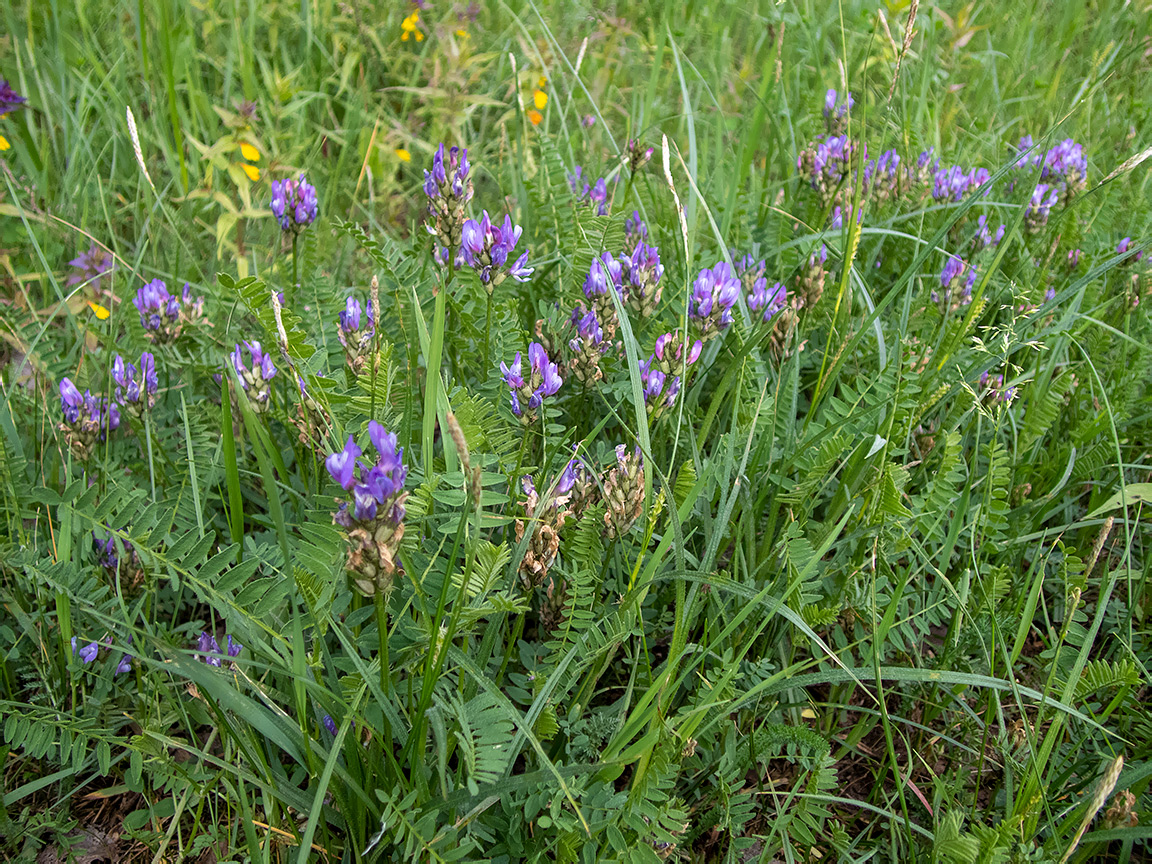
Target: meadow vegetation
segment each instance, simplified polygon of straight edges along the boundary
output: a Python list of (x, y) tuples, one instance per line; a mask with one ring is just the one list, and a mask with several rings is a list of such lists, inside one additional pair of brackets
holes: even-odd
[(0, 488), (0, 858), (21, 861), (1049, 862), (1146, 859), (1152, 762), (1145, 506), (1152, 501), (1151, 161), (1152, 35), (1147, 1), (677, 3), (16, 0), (0, 9)]

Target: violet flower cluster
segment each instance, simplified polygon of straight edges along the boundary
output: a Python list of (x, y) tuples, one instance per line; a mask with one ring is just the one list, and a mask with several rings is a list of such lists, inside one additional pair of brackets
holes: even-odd
[(313, 223), (318, 214), (318, 203), (315, 187), (306, 180), (305, 175), (302, 171), (296, 179), (288, 178), (272, 182), (270, 208), (284, 233), (297, 234)]
[(20, 95), (12, 88), (8, 80), (0, 80), (0, 117), (4, 116), (16, 109), (24, 106), (28, 99)]
[(612, 339), (619, 323), (615, 304), (610, 294), (613, 291), (623, 302), (623, 267), (620, 261), (612, 256), (610, 252), (605, 252), (599, 257), (593, 259), (583, 285), (583, 291), (604, 330), (605, 338)]
[(937, 304), (942, 314), (946, 314), (950, 310), (954, 310), (971, 302), (971, 290), (976, 278), (976, 269), (957, 256), (949, 256), (940, 274), (940, 288), (931, 292), (932, 301)]
[(733, 321), (732, 310), (740, 297), (741, 281), (727, 262), (719, 261), (714, 267), (702, 269), (693, 284), (689, 301), (688, 316), (694, 323), (699, 332), (699, 337), (704, 343), (721, 334)]
[[(246, 392), (254, 411), (261, 414), (269, 407), (271, 390), (269, 382), (277, 373), (270, 354), (262, 349), (260, 342), (246, 340), (242, 345), (236, 344), (230, 358), (241, 385)], [(246, 364), (244, 358), (244, 348), (250, 359), (250, 365)]]
[(138, 290), (133, 302), (139, 312), (141, 324), (149, 337), (158, 342), (171, 342), (179, 335), (182, 326), (181, 305), (180, 300), (169, 292), (164, 281), (160, 279), (153, 279)]
[(1116, 249), (1116, 254), (1125, 256), (1121, 262), (1121, 266), (1130, 266), (1135, 264), (1140, 261), (1143, 256), (1143, 250), (1138, 250), (1129, 254), (1132, 246), (1132, 241), (1130, 237), (1126, 237), (1121, 240)]
[(476, 270), (489, 293), (509, 276), (520, 282), (527, 282), (534, 269), (527, 267), (528, 251), (524, 252), (514, 263), (506, 267), (522, 234), (522, 227), (513, 224), (510, 215), (506, 214), (503, 225), (493, 225), (486, 210), (480, 221), (466, 219), (462, 228), (461, 254), (464, 263)]
[(1001, 223), (994, 234), (990, 231), (987, 216), (982, 214), (978, 217), (977, 230), (972, 242), (973, 250), (977, 252), (999, 245), (1004, 236), (1007, 227)]
[(103, 248), (94, 243), (87, 250), (68, 262), (70, 267), (74, 268), (73, 272), (69, 274), (65, 284), (69, 287), (86, 284), (90, 285), (94, 291), (99, 291), (104, 277), (110, 276), (115, 266), (113, 256)]
[(230, 633), (226, 635), (226, 650), (222, 651), (221, 647), (213, 636), (205, 631), (202, 631), (196, 643), (196, 658), (207, 665), (219, 668), (225, 659), (235, 659), (243, 649), (243, 645), (234, 639)]
[(879, 205), (899, 197), (905, 180), (900, 169), (900, 155), (893, 149), (885, 151), (876, 159), (870, 161), (865, 165), (863, 180), (864, 194)]
[(158, 379), (153, 355), (149, 352), (142, 352), (138, 365), (125, 361), (118, 353), (113, 360), (112, 377), (116, 385), (114, 399), (124, 408), (137, 416), (154, 406), (158, 389)]
[(682, 385), (681, 375), (688, 375), (687, 371), (699, 358), (703, 345), (700, 339), (695, 340), (684, 357), (684, 344), (678, 331), (666, 333), (657, 338), (653, 354), (639, 364), (641, 383), (647, 411), (653, 421), (673, 406)]
[(808, 308), (814, 306), (822, 296), (827, 274), (825, 267), (827, 260), (827, 247), (821, 243), (820, 249), (810, 254), (796, 278), (797, 290), (796, 303), (798, 308)]
[(586, 310), (582, 304), (578, 304), (571, 315), (570, 322), (575, 331), (575, 336), (569, 340), (568, 346), (572, 356), (566, 365), (574, 378), (587, 386), (602, 378), (603, 373), (599, 366), (600, 359), (610, 348), (610, 342), (606, 340), (594, 310)]
[(645, 148), (637, 139), (628, 139), (626, 146), (626, 160), (630, 170), (634, 173), (638, 171), (651, 160), (654, 152), (654, 148), (650, 147)]
[(958, 202), (962, 201), (966, 195), (977, 190), (988, 182), (990, 175), (986, 168), (977, 168), (966, 171), (958, 164), (947, 168), (939, 168), (934, 172), (932, 196), (935, 200)]
[(602, 177), (597, 179), (594, 184), (590, 185), (582, 180), (583, 170), (580, 165), (576, 165), (573, 171), (567, 175), (569, 185), (579, 204), (585, 203), (595, 207), (597, 215), (607, 215), (609, 211), (607, 180)]
[(108, 435), (119, 427), (121, 417), (117, 406), (106, 398), (93, 396), (88, 389), (82, 394), (69, 378), (64, 377), (59, 385), (63, 422), (59, 427), (66, 437), (74, 453), (82, 460), (87, 459), (97, 441), (105, 441)]
[(1059, 200), (1059, 192), (1050, 185), (1045, 183), (1038, 183), (1033, 190), (1028, 204), (1025, 210), (1024, 221), (1025, 230), (1029, 233), (1036, 233), (1042, 230), (1047, 224), (1052, 208), (1056, 206)]
[[(374, 333), (374, 325), (371, 306), (363, 308), (358, 300), (351, 296), (346, 299), (345, 309), (338, 314), (338, 338), (344, 350), (345, 361), (350, 369), (356, 374), (363, 372), (370, 354)], [(304, 389), (301, 384), (302, 394)]]
[(357, 589), (369, 596), (389, 590), (397, 567), (396, 559), (404, 531), (406, 466), (403, 461), (403, 448), (398, 446), (398, 438), (374, 420), (368, 423), (369, 438), (376, 452), (376, 460), (372, 465), (360, 458), (364, 454), (351, 434), (342, 449), (329, 455), (325, 461), (326, 469), (343, 490), (352, 494), (352, 502), (342, 501), (333, 517), (334, 522), (348, 530), (350, 547), (345, 565)]
[(424, 191), (429, 200), (428, 211), (430, 218), (425, 229), (435, 237), (440, 245), (449, 249), (457, 249), (461, 246), (465, 207), (473, 196), (473, 185), (468, 175), (470, 168), (467, 157), (467, 150), (454, 146), (446, 153), (442, 142), (434, 155), (431, 171), (425, 170)]
[[(71, 639), (72, 654), (77, 657), (86, 665), (96, 660), (102, 648), (107, 651), (111, 649), (111, 639), (107, 639), (104, 644), (94, 641), (82, 646), (78, 643), (78, 638), (74, 635)], [(128, 654), (122, 654), (118, 662), (114, 674), (122, 674), (131, 671), (133, 656)], [(128, 641), (131, 642), (131, 636)]]
[[(857, 143), (844, 135), (829, 137), (802, 151), (797, 162), (798, 170), (808, 181), (812, 189), (816, 191), (822, 207), (827, 206), (843, 188), (851, 173), (857, 149)], [(863, 157), (866, 158), (867, 147), (863, 145)]]
[(823, 110), (828, 135), (841, 135), (847, 127), (849, 110), (856, 104), (850, 91), (846, 93), (843, 98), (839, 98), (837, 90), (831, 88), (826, 92)]
[(1016, 146), (1021, 154), (1014, 167), (1018, 169), (1031, 169), (1040, 168), (1040, 178), (1056, 190), (1059, 202), (1064, 206), (1077, 194), (1086, 188), (1087, 160), (1082, 146), (1070, 138), (1059, 142), (1043, 153), (1036, 149), (1031, 135), (1024, 135)]
[(624, 226), (625, 245), (625, 249), (630, 253), (639, 242), (648, 242), (649, 234), (648, 229), (641, 217), (639, 211), (634, 211), (632, 215), (626, 218)]
[(556, 394), (563, 383), (557, 364), (550, 360), (544, 347), (539, 342), (531, 342), (528, 349), (529, 367), (527, 377), (523, 376), (521, 352), (517, 352), (510, 367), (501, 361), (500, 366), (503, 378), (510, 390), (510, 402), (512, 411), (526, 426), (534, 423), (537, 418), (537, 411), (542, 405), (545, 398)]
[(762, 276), (756, 280), (747, 296), (748, 307), (754, 313), (762, 313), (761, 320), (765, 324), (771, 322), (776, 315), (787, 307), (787, 288), (780, 282), (775, 282), (769, 290), (766, 277)]
[(624, 302), (642, 317), (648, 317), (654, 312), (661, 299), (662, 287), (659, 283), (664, 271), (660, 260), (658, 248), (640, 240), (629, 255), (622, 255), (619, 260), (621, 267), (621, 280), (624, 291)]

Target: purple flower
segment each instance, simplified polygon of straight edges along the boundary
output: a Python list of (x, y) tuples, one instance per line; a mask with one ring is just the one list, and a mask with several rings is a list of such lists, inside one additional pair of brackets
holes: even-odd
[(305, 179), (305, 175), (302, 171), (297, 179), (287, 178), (271, 183), (272, 194), (270, 208), (284, 232), (298, 233), (311, 224), (318, 216), (318, 202), (315, 188)]
[(649, 236), (647, 226), (643, 221), (638, 211), (634, 211), (632, 215), (627, 218), (624, 225), (625, 241), (627, 247), (631, 248), (642, 241), (646, 242)]
[(964, 261), (956, 256), (950, 256), (946, 262), (940, 276), (940, 282), (942, 287), (947, 288), (964, 272), (966, 265)]
[(227, 656), (230, 658), (234, 658), (238, 656), (243, 649), (243, 645), (237, 641), (234, 640), (231, 634), (227, 634)]
[(15, 109), (23, 106), (27, 101), (26, 97), (20, 96), (11, 86), (7, 80), (0, 80), (0, 116), (1, 118)]
[(623, 273), (621, 262), (605, 251), (599, 258), (594, 258), (591, 263), (589, 273), (585, 280), (583, 287), (585, 296), (591, 299), (597, 296), (607, 295), (610, 284), (618, 294), (621, 293)]
[(689, 317), (696, 321), (701, 331), (701, 338), (706, 341), (726, 329), (733, 321), (732, 308), (740, 297), (741, 283), (728, 263), (720, 260), (712, 269), (702, 269), (693, 284), (688, 313)]
[(584, 128), (591, 128), (596, 122), (596, 117), (591, 114), (586, 114), (581, 118), (581, 123)]
[(220, 648), (215, 638), (210, 635), (206, 631), (202, 631), (197, 642), (197, 649), (199, 653), (197, 658), (208, 665), (217, 667), (221, 666)]
[(468, 176), (469, 168), (466, 149), (453, 147), (446, 153), (442, 142), (433, 157), (432, 171), (425, 171), (424, 190), (429, 202), (428, 209), (430, 220), (426, 225), (428, 232), (437, 238), (440, 245), (450, 248), (460, 247), (461, 242), (461, 231), (464, 220), (464, 209), (473, 194), (472, 183)]
[(1130, 265), (1139, 261), (1143, 255), (1143, 250), (1139, 250), (1132, 254), (1127, 254), (1132, 246), (1132, 240), (1128, 237), (1124, 237), (1120, 242), (1117, 247), (1116, 251), (1118, 255), (1128, 255), (1121, 263), (1124, 265)]
[(1047, 184), (1039, 183), (1034, 189), (1025, 212), (1024, 220), (1026, 228), (1030, 233), (1035, 233), (1042, 229), (1047, 223), (1051, 209), (1058, 203), (1059, 197), (1057, 191)]
[(114, 268), (114, 260), (110, 254), (101, 247), (93, 243), (87, 251), (68, 262), (70, 266), (74, 268), (74, 272), (69, 275), (66, 282), (67, 286), (73, 286), (87, 283), (91, 285), (95, 291), (99, 291), (103, 277), (111, 274)]
[(325, 466), (335, 481), (346, 491), (350, 490), (355, 482), (355, 470), (357, 457), (361, 455), (362, 451), (356, 444), (352, 435), (350, 434), (343, 449), (329, 455), (325, 461)]
[(855, 103), (851, 93), (846, 93), (843, 99), (839, 99), (836, 89), (829, 89), (825, 95), (823, 112), (829, 134), (838, 134), (846, 125), (848, 113)]
[(1002, 240), (1006, 230), (1006, 226), (1002, 224), (998, 227), (995, 233), (990, 232), (988, 225), (987, 216), (982, 214), (978, 218), (978, 225), (976, 234), (973, 240), (973, 245), (977, 251), (991, 247), (997, 246)]
[(244, 351), (240, 344), (236, 344), (230, 358), (242, 387), (247, 392), (254, 409), (259, 413), (267, 409), (270, 400), (271, 390), (269, 382), (277, 373), (270, 354), (264, 351), (259, 341), (244, 341), (244, 345), (250, 357), (251, 365), (247, 366), (244, 361)]
[(461, 236), (461, 253), (466, 264), (476, 270), (485, 285), (493, 287), (510, 275), (518, 281), (525, 282), (534, 270), (526, 267), (527, 251), (523, 254), (509, 270), (505, 272), (505, 265), (514, 251), (522, 232), (522, 228), (513, 224), (510, 216), (506, 214), (503, 226), (493, 225), (486, 210), (480, 222), (470, 219), (464, 221)]
[(1055, 288), (1050, 286), (1045, 293), (1045, 302), (1051, 302), (1055, 299), (1056, 295)]
[(501, 361), (500, 366), (503, 378), (506, 384), (514, 390), (522, 387), (526, 384), (521, 374), (522, 362), (521, 353), (517, 352), (510, 367)]
[(116, 384), (115, 399), (122, 405), (136, 412), (154, 407), (155, 395), (158, 389), (158, 382), (153, 355), (149, 352), (142, 352), (139, 371), (131, 362), (126, 363), (120, 355), (116, 355), (112, 369), (112, 378)]
[(125, 653), (121, 658), (115, 670), (115, 674), (122, 674), (130, 672), (132, 667), (133, 656)]
[(594, 184), (590, 185), (582, 179), (583, 171), (581, 166), (576, 165), (573, 171), (567, 174), (567, 178), (570, 188), (577, 199), (577, 203), (587, 203), (596, 205), (597, 215), (606, 215), (608, 211), (607, 201), (608, 197), (607, 182), (605, 178), (598, 178)]
[(511, 366), (500, 363), (503, 377), (510, 390), (510, 401), (513, 414), (527, 423), (533, 422), (535, 418), (535, 411), (542, 405), (545, 398), (554, 395), (563, 383), (557, 364), (551, 361), (542, 345), (533, 341), (528, 347), (529, 367), (527, 380), (522, 376), (522, 355), (518, 352)]
[(1074, 270), (1078, 267), (1082, 254), (1081, 250), (1077, 248), (1069, 251), (1067, 258), (1067, 265), (1070, 270)]
[(74, 635), (71, 640), (71, 645), (73, 654), (78, 656), (85, 665), (96, 659), (99, 649), (99, 644), (94, 641), (83, 647), (77, 648), (77, 639)]
[(337, 732), (337, 726), (333, 719), (330, 715), (326, 714), (322, 717), (322, 722), (325, 728), (331, 735), (336, 736)]
[(84, 404), (84, 397), (70, 379), (66, 377), (60, 382), (59, 388), (62, 409), (66, 422), (73, 424), (79, 420), (80, 411)]
[(766, 324), (787, 305), (787, 289), (781, 282), (775, 282), (769, 291), (766, 277), (760, 277), (754, 284), (752, 290), (747, 297), (748, 307), (753, 313), (763, 310), (762, 321)]
[(362, 309), (360, 303), (354, 298), (350, 296), (346, 301), (345, 310), (339, 313), (339, 325), (341, 330), (346, 333), (352, 333), (360, 330), (361, 313)]
[(165, 341), (173, 339), (179, 334), (181, 305), (179, 300), (169, 293), (165, 283), (158, 278), (147, 283), (138, 290), (133, 302), (139, 313), (142, 327), (155, 338)]

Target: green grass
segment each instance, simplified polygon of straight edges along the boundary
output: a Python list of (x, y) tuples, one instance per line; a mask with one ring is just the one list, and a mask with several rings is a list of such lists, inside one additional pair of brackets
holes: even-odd
[[(1116, 252), (1121, 237), (1148, 246), (1152, 69), (1146, 10), (1121, 3), (1014, 2), (919, 8), (905, 53), (909, 3), (769, 3), (491, 4), (434, 4), (420, 13), (421, 39), (400, 40), (408, 4), (49, 0), (4, 6), (0, 72), (29, 103), (0, 118), (0, 319), (3, 333), (0, 579), (0, 854), (31, 862), (44, 845), (85, 854), (83, 830), (119, 832), (119, 854), (150, 860), (845, 861), (1036, 862), (1145, 860), (1145, 815), (1152, 771), (1145, 504), (1152, 499), (1148, 261)], [(823, 132), (827, 88), (855, 95), (847, 132), (874, 157), (891, 147), (907, 167), (921, 152), (992, 175), (981, 193), (941, 202), (919, 187), (881, 204), (850, 174), (835, 199), (866, 214), (833, 229), (832, 210), (799, 175), (797, 159)], [(346, 495), (323, 465), (351, 434), (370, 453), (369, 420), (397, 434), (408, 470), (403, 538), (384, 595), (366, 596), (347, 533), (331, 516)], [(534, 274), (487, 290), (470, 267), (438, 268), (426, 230), (423, 173), (440, 141), (467, 146), (475, 192), (468, 215), (511, 213)], [(765, 326), (742, 293), (729, 327), (707, 344), (670, 409), (649, 412), (640, 367), (661, 333), (696, 339), (687, 304), (700, 269), (753, 253), (796, 302)], [(631, 213), (640, 212), (664, 267), (661, 301), (650, 318), (610, 293), (619, 325), (592, 386), (575, 379), (566, 323), (596, 256), (621, 251)], [(114, 355), (132, 360), (156, 353), (158, 402), (82, 454), (61, 425), (60, 379), (110, 395)], [(1025, 133), (1044, 151), (1069, 137), (1085, 148), (1087, 184), (1035, 231), (1025, 207), (1038, 175), (1013, 168)], [(537, 338), (537, 323), (566, 380), (527, 426), (513, 416), (499, 367)], [(172, 344), (150, 343), (131, 300), (154, 278), (206, 300)], [(318, 191), (320, 218), (292, 244), (271, 217), (269, 183), (304, 171)], [(380, 315), (358, 372), (347, 367), (335, 319), (350, 294), (366, 306), (378, 278)], [(226, 360), (239, 341), (260, 340), (278, 368), (266, 407)], [(942, 311), (930, 298), (949, 253), (977, 267), (970, 301)], [(69, 285), (70, 261), (96, 241), (116, 256), (113, 276)], [(608, 176), (609, 216), (577, 204), (564, 175), (579, 163), (588, 182)], [(593, 470), (563, 516), (547, 500), (575, 451)], [(244, 644), (234, 664), (205, 665), (194, 646), (201, 631)], [(805, 261), (823, 244), (829, 252), (822, 293), (801, 305)], [(1006, 229), (1000, 245), (972, 252), (978, 215)], [(639, 515), (628, 531), (610, 532), (614, 488)], [(91, 534), (115, 537), (119, 568), (103, 568), (92, 549)], [(639, 172), (620, 166), (630, 138), (655, 151)], [(616, 444), (644, 456), (642, 478), (617, 470)], [(146, 178), (128, 137), (127, 109), (137, 121)], [(531, 474), (544, 503), (526, 503), (520, 475)], [(528, 114), (539, 86), (548, 96), (537, 126)], [(86, 664), (72, 646), (107, 644)]]

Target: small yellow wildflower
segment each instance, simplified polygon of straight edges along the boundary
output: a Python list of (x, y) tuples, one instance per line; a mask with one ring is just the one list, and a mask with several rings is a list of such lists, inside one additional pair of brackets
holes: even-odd
[(456, 35), (461, 38), (469, 38), (469, 34), (466, 30), (462, 28), (458, 28), (455, 32)]
[(397, 157), (402, 161), (406, 163), (410, 162), (412, 157), (409, 151), (404, 148), (396, 148), (394, 152)]
[(258, 167), (250, 164), (241, 164), (241, 167), (251, 182), (257, 182), (260, 178), (260, 172)]
[(2, 135), (0, 135), (0, 151), (5, 151), (9, 149), (11, 145), (6, 138)]
[(259, 162), (261, 157), (259, 150), (251, 144), (247, 142), (240, 142), (240, 150), (243, 157), (245, 159), (252, 162)]
[(537, 109), (529, 109), (525, 114), (533, 125), (538, 125), (543, 121), (543, 116)]
[(538, 80), (537, 89), (543, 90), (547, 84), (547, 79), (545, 76), (541, 76)]
[(92, 301), (88, 301), (88, 305), (99, 320), (107, 320), (110, 316), (110, 311), (103, 306)]
[(419, 42), (423, 40), (424, 36), (423, 32), (419, 28), (419, 12), (417, 9), (404, 19), (401, 25), (402, 28), (401, 41), (408, 41), (410, 36), (414, 36), (415, 40)]
[(534, 92), (533, 97), (535, 108), (539, 110), (543, 110), (547, 104), (548, 96), (543, 90), (537, 90)]

